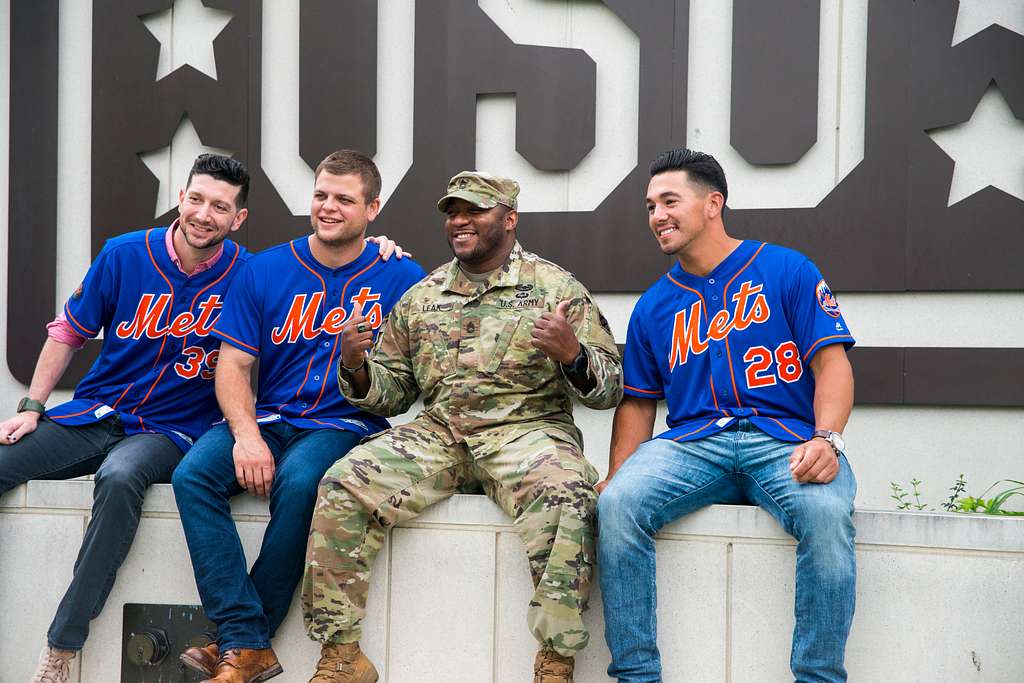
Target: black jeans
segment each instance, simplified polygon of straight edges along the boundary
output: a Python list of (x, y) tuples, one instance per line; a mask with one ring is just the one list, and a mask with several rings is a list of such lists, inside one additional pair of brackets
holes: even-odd
[(151, 483), (169, 483), (173, 472), (183, 454), (168, 437), (156, 434), (127, 435), (116, 416), (90, 425), (69, 427), (60, 425), (45, 417), (40, 420), (36, 431), (23, 437), (16, 444), (0, 446), (0, 494), (32, 479), (61, 480), (95, 473), (94, 496), (91, 519), (75, 564), (72, 581), (60, 604), (47, 636), (51, 647), (76, 651), (82, 649), (88, 634), (89, 622), (100, 613), (113, 585), (116, 573), (127, 555), (139, 524), (145, 491)]

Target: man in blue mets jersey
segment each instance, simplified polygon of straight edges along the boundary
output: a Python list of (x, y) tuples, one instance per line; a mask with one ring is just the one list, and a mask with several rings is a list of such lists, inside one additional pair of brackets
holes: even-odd
[[(845, 350), (855, 344), (832, 292), (812, 261), (788, 248), (728, 236), (721, 216), (728, 193), (724, 172), (713, 156), (680, 148), (654, 159), (646, 198), (650, 227), (663, 253), (676, 256), (677, 263), (639, 298), (629, 323), (624, 361), (625, 396), (614, 417), (608, 478), (599, 484), (599, 560), (607, 641), (613, 658), (608, 675), (629, 683), (661, 681), (662, 672), (657, 644), (654, 534), (668, 522), (712, 503), (755, 503), (766, 509), (796, 541), (796, 616), (790, 667), (797, 681), (845, 681), (844, 650), (854, 611), (855, 569), (853, 511), (856, 481), (843, 453), (842, 433), (853, 404), (853, 375)], [(652, 439), (657, 401), (667, 400), (669, 430)]]
[[(376, 330), (403, 293), (426, 274), (412, 259), (383, 260), (364, 244), (366, 226), (379, 214), (381, 177), (373, 161), (357, 151), (343, 150), (329, 156), (317, 167), (311, 209), (312, 234), (271, 248), (249, 259), (235, 279), (211, 334), (221, 340), (215, 392), (226, 419), (199, 440), (174, 474), (173, 485), (205, 614), (217, 625), (217, 640), (206, 647), (191, 648), (181, 655), (181, 662), (218, 682), (264, 681), (283, 671), (269, 643), (285, 616), (304, 567), (305, 547), (319, 482), (325, 471), (364, 437), (388, 427), (387, 421), (350, 406), (340, 393), (335, 374), (341, 351), (339, 333), (346, 319), (361, 312), (369, 329)], [(259, 555), (250, 572), (230, 512), (229, 499), (245, 490), (269, 499), (271, 516)], [(259, 359), (259, 385), (254, 397), (249, 375)]]
[[(72, 578), (51, 625), (34, 681), (67, 681), (70, 661), (86, 642), (90, 620), (98, 615), (111, 589), (117, 569), (127, 555), (139, 523), (144, 493), (151, 483), (168, 482), (183, 453), (220, 415), (212, 392), (218, 340), (208, 334), (221, 309), (226, 287), (247, 257), (245, 250), (226, 238), (245, 221), (249, 176), (242, 162), (215, 154), (197, 157), (179, 197), (179, 218), (170, 226), (129, 233), (108, 241), (48, 332), (26, 397), (19, 402), (17, 415), (0, 424), (0, 494), (31, 479), (66, 479), (95, 473), (94, 505)], [(77, 387), (72, 401), (48, 409), (44, 405), (77, 350), (103, 330), (103, 344), (99, 357)]]

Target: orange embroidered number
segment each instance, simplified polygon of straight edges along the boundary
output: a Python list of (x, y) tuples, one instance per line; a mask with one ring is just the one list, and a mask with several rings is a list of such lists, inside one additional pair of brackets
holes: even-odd
[(784, 381), (790, 383), (797, 381), (802, 375), (803, 370), (798, 350), (794, 342), (788, 341), (779, 345), (776, 349), (774, 354), (777, 366), (777, 372), (779, 377)]
[(790, 383), (799, 380), (803, 373), (803, 369), (796, 344), (790, 340), (779, 345), (775, 350), (774, 354), (767, 348), (763, 346), (750, 347), (742, 358), (748, 364), (746, 371), (747, 386), (751, 389), (773, 386), (777, 383), (776, 374), (771, 372), (770, 368), (774, 358), (777, 376), (785, 382)]
[(214, 379), (216, 367), (219, 357), (219, 350), (213, 350), (208, 353), (205, 360), (206, 369), (201, 372), (202, 378), (210, 380)]
[(202, 373), (203, 379), (213, 379), (216, 365), (219, 355), (219, 350), (214, 350), (207, 353), (202, 347), (194, 346), (182, 350), (185, 361), (180, 361), (173, 366), (175, 371), (181, 378), (192, 379)]
[(760, 374), (768, 370), (772, 362), (772, 355), (770, 350), (762, 346), (749, 347), (743, 357), (744, 362), (749, 364), (746, 369), (747, 386), (752, 389), (775, 385), (776, 377), (772, 374)]

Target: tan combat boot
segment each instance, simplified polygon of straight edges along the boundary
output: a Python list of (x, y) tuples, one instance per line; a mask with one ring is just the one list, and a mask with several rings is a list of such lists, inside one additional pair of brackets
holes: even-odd
[(534, 667), (535, 672), (533, 683), (573, 683), (574, 658), (563, 656), (550, 649), (541, 649), (536, 655)]
[(373, 665), (360, 649), (358, 643), (340, 644), (329, 643), (322, 646), (321, 655), (316, 672), (308, 683), (376, 683), (378, 679), (378, 673)]
[(47, 645), (40, 653), (37, 670), (29, 683), (66, 683), (70, 675), (70, 660), (76, 656), (76, 652), (56, 649)]

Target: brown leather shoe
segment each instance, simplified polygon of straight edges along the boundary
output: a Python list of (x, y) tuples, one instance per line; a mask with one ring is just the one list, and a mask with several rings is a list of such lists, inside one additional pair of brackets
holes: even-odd
[(322, 646), (321, 655), (316, 672), (308, 683), (375, 683), (378, 679), (378, 673), (372, 663), (361, 651), (357, 642), (348, 644), (326, 644)]
[(563, 656), (550, 649), (543, 649), (537, 653), (534, 666), (535, 672), (534, 683), (573, 683), (574, 658)]
[(213, 675), (219, 659), (219, 650), (216, 642), (211, 642), (205, 646), (199, 647), (191, 647), (185, 650), (179, 657), (179, 661), (185, 666), (191, 670), (204, 675), (208, 677)]
[(215, 668), (215, 675), (201, 683), (260, 683), (281, 674), (283, 670), (276, 656), (271, 648), (264, 649), (232, 649), (222, 652)]

